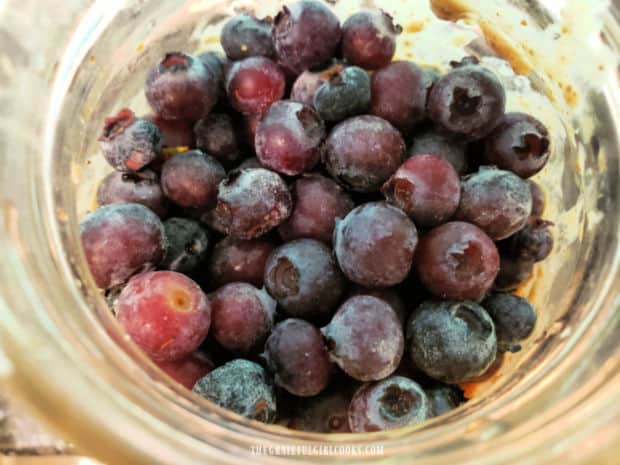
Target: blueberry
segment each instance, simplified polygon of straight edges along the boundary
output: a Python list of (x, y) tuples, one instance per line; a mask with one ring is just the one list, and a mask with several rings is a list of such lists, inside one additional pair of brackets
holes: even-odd
[(485, 140), (484, 147), (484, 157), (487, 163), (512, 172), (523, 178), (528, 178), (539, 172), (547, 163), (550, 153), (550, 142), (548, 130), (541, 122), (532, 116), (522, 113), (506, 113), (499, 124)]
[(311, 324), (303, 320), (291, 318), (278, 323), (266, 341), (264, 357), (270, 370), (275, 373), (275, 383), (293, 395), (304, 397), (317, 395), (326, 388), (329, 381), (331, 367), (320, 332)]
[(164, 227), (167, 240), (168, 246), (160, 267), (164, 269), (185, 273), (191, 272), (206, 259), (209, 242), (206, 230), (196, 221), (190, 219), (173, 217), (164, 221)]
[(143, 205), (131, 203), (116, 203), (99, 208), (86, 217), (80, 225), (81, 239), (88, 264), (96, 284), (101, 288), (109, 288), (122, 284), (131, 276), (136, 273), (154, 268), (161, 261), (167, 246), (163, 224), (157, 215)]
[(366, 203), (354, 209), (342, 220), (337, 223), (334, 235), (334, 251), (341, 269), (349, 280), (366, 287), (389, 287), (404, 281), (410, 270), (418, 238), (416, 229), (413, 223), (400, 209), (382, 202)]
[(414, 311), (407, 325), (407, 338), (410, 357), (415, 366), (432, 378), (447, 383), (459, 384), (483, 374), (495, 359), (497, 348), (495, 329), (492, 319), (482, 307), (474, 302), (434, 301), (426, 301)]
[(371, 192), (378, 191), (381, 187), (398, 168), (404, 159), (405, 144), (401, 134), (388, 121), (375, 116), (363, 115), (353, 117), (339, 123), (332, 130), (326, 140), (323, 149), (324, 162), (331, 176), (340, 183), (353, 191), (362, 192)]
[(333, 75), (317, 89), (313, 101), (314, 106), (322, 119), (328, 122), (337, 122), (349, 117), (363, 113), (369, 108), (371, 99), (371, 92), (370, 79), (367, 72), (360, 68), (355, 66), (350, 66), (343, 68)]
[(115, 170), (122, 171), (139, 171), (157, 158), (162, 147), (162, 134), (158, 127), (148, 120), (137, 118), (131, 110), (122, 108), (117, 115), (105, 119), (104, 127), (99, 139), (104, 157)]
[(397, 315), (400, 321), (404, 324), (407, 321), (408, 311), (402, 298), (397, 291), (393, 288), (369, 289), (358, 285), (353, 288), (349, 295), (349, 296), (364, 295), (372, 296), (383, 300), (390, 305)]
[(195, 144), (195, 140), (193, 131), (192, 124), (184, 120), (167, 120), (155, 115), (149, 115), (144, 117), (144, 119), (150, 121), (158, 127), (162, 135), (162, 147), (167, 148), (185, 147), (189, 148), (193, 148)]
[(214, 211), (215, 221), (224, 232), (239, 239), (248, 240), (261, 236), (279, 225), (290, 216), (292, 209), (292, 201), (290, 193), (284, 180), (274, 172), (260, 168), (231, 171), (227, 178), (220, 183), (217, 205)]
[(500, 291), (513, 291), (530, 279), (533, 273), (534, 262), (530, 260), (525, 260), (514, 257), (506, 253), (502, 253), (500, 259), (500, 264), (499, 271), (493, 286), (494, 289)]
[(321, 329), (329, 351), (330, 359), (339, 365), (342, 370), (354, 379), (361, 381), (370, 381), (383, 379), (395, 371), (401, 360), (404, 348), (404, 339), (401, 321), (391, 306), (384, 300), (368, 295), (357, 295), (346, 300), (337, 311), (328, 325)]
[(161, 182), (165, 195), (175, 203), (183, 207), (200, 208), (211, 208), (215, 206), (218, 190), (218, 184), (226, 175), (224, 168), (215, 158), (205, 154), (198, 150), (192, 150), (177, 155), (167, 160), (162, 167)]
[(333, 57), (340, 42), (341, 36), (340, 24), (336, 15), (320, 2), (307, 0), (301, 0), (282, 7), (281, 11), (276, 16), (273, 29), (273, 39), (277, 57), (279, 63), (293, 74), (298, 75), (305, 70), (313, 69), (325, 64)]
[(526, 339), (532, 334), (537, 320), (537, 316), (534, 308), (528, 300), (518, 296), (506, 293), (495, 293), (488, 296), (481, 304), (486, 310), (494, 322), (495, 326), (499, 350), (504, 351), (517, 352), (522, 348), (518, 343)]
[(414, 134), (412, 143), (407, 153), (408, 157), (430, 154), (437, 155), (449, 161), (460, 176), (464, 174), (468, 171), (468, 161), (466, 155), (466, 144), (461, 138), (449, 135), (434, 128), (428, 128)]
[(463, 392), (457, 386), (440, 383), (434, 383), (434, 384), (424, 389), (429, 401), (429, 417), (436, 417), (444, 414), (456, 408), (464, 402)]
[(208, 51), (198, 56), (199, 60), (208, 68), (210, 69), (215, 76), (217, 81), (220, 83), (220, 87), (223, 87), (225, 71), (226, 67), (230, 65), (230, 63), (226, 56), (224, 56), (221, 52), (213, 51)]
[(345, 284), (344, 279), (333, 257), (330, 249), (323, 243), (313, 239), (299, 239), (287, 243), (275, 249), (266, 263), (264, 280), (267, 290), (277, 301), (287, 315), (304, 319), (313, 319), (326, 316), (337, 306), (343, 293)]
[(198, 121), (194, 127), (194, 131), (196, 138), (196, 147), (206, 153), (213, 156), (224, 165), (230, 166), (235, 164), (241, 156), (238, 139), (237, 130), (232, 119), (229, 115), (221, 113), (212, 113), (208, 116)]
[(532, 196), (532, 208), (531, 215), (536, 217), (540, 217), (544, 212), (546, 204), (546, 198), (545, 193), (539, 184), (535, 182), (530, 179), (528, 179)]
[(530, 187), (527, 182), (511, 172), (489, 167), (481, 167), (479, 171), (464, 178), (462, 182), (461, 198), (455, 219), (472, 223), (484, 230), (493, 240), (500, 240), (510, 236), (523, 228), (526, 224), (532, 208), (532, 199)]
[(500, 264), (500, 258), (496, 245), (482, 230), (474, 225), (463, 222), (449, 222), (433, 229), (422, 236), (418, 245), (414, 262), (417, 274), (421, 282), (431, 293), (440, 298), (458, 300), (480, 300), (492, 286), (499, 270)]
[(415, 381), (401, 376), (393, 376), (383, 380), (363, 385), (354, 395), (348, 409), (348, 415), (349, 425), (352, 432), (369, 432), (384, 431), (403, 427), (422, 422), (430, 417), (430, 405), (426, 393)]
[(405, 134), (409, 134), (415, 126), (425, 118), (427, 97), (433, 81), (429, 73), (421, 67), (411, 62), (405, 61), (396, 61), (374, 72), (372, 76), (372, 102), (370, 113), (388, 121)]
[(314, 105), (314, 97), (319, 88), (334, 74), (340, 72), (342, 65), (338, 64), (334, 64), (325, 70), (315, 71), (305, 71), (296, 78), (291, 90), (291, 100), (313, 107)]
[(507, 240), (504, 249), (512, 256), (522, 261), (540, 262), (547, 258), (550, 254), (553, 248), (554, 241), (550, 228), (554, 224), (550, 222), (537, 217), (530, 217), (525, 227)]
[(497, 77), (490, 71), (480, 66), (471, 64), (454, 69), (443, 76), (434, 85), (429, 93), (427, 105), (428, 114), (431, 119), (447, 131), (464, 136), (470, 139), (479, 139), (489, 134), (499, 123), (504, 113), (506, 96), (505, 91)]
[(259, 364), (243, 359), (235, 359), (215, 369), (196, 383), (193, 391), (219, 406), (230, 410), (247, 418), (271, 424), (275, 419), (276, 413), (276, 398), (274, 388), (265, 371)]
[(342, 28), (342, 53), (347, 62), (366, 69), (377, 69), (389, 64), (396, 50), (396, 36), (402, 32), (402, 28), (393, 23), (393, 17), (382, 11), (374, 10), (372, 11), (364, 11), (356, 13), (346, 20)]
[(222, 30), (220, 39), (222, 47), (231, 60), (240, 60), (252, 56), (260, 56), (271, 57), (274, 53), (274, 49), (272, 39), (272, 24), (270, 20), (266, 19), (259, 19), (253, 16), (246, 14), (239, 14), (229, 19), (224, 26)]
[(340, 389), (330, 389), (329, 392), (325, 391), (314, 397), (300, 398), (296, 398), (293, 415), (286, 424), (287, 427), (296, 430), (321, 433), (347, 433), (351, 432), (348, 424), (347, 411), (351, 398), (351, 394)]
[(265, 112), (256, 129), (255, 146), (257, 157), (262, 165), (275, 171), (288, 175), (297, 175), (310, 170), (316, 166), (320, 159), (320, 145), (325, 136), (325, 129), (322, 121), (317, 113), (311, 108), (298, 102), (288, 101), (282, 101), (274, 104)]
[(145, 89), (147, 100), (155, 112), (164, 119), (183, 119), (195, 121), (208, 114), (217, 102), (219, 91), (218, 75), (212, 68), (208, 68), (199, 58), (177, 52), (171, 52), (152, 67), (148, 75)]
[(161, 188), (157, 174), (149, 170), (144, 170), (138, 173), (124, 173), (115, 171), (106, 176), (97, 189), (97, 205), (102, 206), (117, 203), (137, 203), (145, 206), (161, 217), (164, 217), (168, 209), (168, 203)]

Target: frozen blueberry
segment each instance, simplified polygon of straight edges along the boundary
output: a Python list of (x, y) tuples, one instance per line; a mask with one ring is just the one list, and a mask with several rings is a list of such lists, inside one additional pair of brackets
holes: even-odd
[(286, 183), (277, 173), (261, 168), (240, 170), (229, 173), (228, 177), (220, 183), (217, 205), (214, 214), (222, 230), (236, 238), (246, 240), (252, 239), (260, 236), (279, 225), (290, 216), (292, 209), (292, 199)]
[(421, 282), (431, 293), (440, 298), (458, 300), (480, 300), (491, 287), (498, 273), (500, 262), (499, 254), (495, 243), (479, 228), (472, 224), (461, 222), (449, 222), (433, 229), (422, 236), (418, 245), (414, 262), (417, 274)]
[(270, 19), (259, 19), (253, 16), (246, 14), (239, 14), (229, 19), (223, 27), (220, 38), (221, 44), (228, 57), (232, 60), (240, 60), (252, 56), (261, 56), (270, 57), (274, 54), (274, 50), (272, 38), (272, 23)]
[[(149, 115), (142, 117), (146, 120), (150, 121), (160, 129), (162, 137), (162, 148), (169, 148), (186, 147), (186, 150), (194, 147), (195, 141), (191, 123), (184, 120), (167, 120), (155, 115)], [(161, 156), (159, 160), (161, 163)]]
[(366, 71), (356, 66), (350, 66), (342, 68), (330, 76), (328, 80), (319, 87), (314, 95), (313, 104), (322, 119), (328, 122), (337, 122), (349, 117), (363, 113), (369, 108), (371, 100), (371, 92), (370, 79)]
[(316, 112), (311, 108), (300, 103), (291, 101), (282, 101), (273, 104), (265, 113), (260, 121), (256, 130), (255, 145), (257, 157), (262, 165), (275, 171), (288, 175), (297, 175), (312, 169), (320, 161), (320, 145), (325, 136), (325, 129), (322, 121)]
[(553, 248), (554, 241), (550, 228), (554, 223), (533, 216), (528, 219), (526, 226), (508, 239), (503, 249), (512, 256), (519, 260), (524, 261), (540, 262), (547, 258), (550, 254)]
[(462, 182), (461, 198), (455, 219), (472, 223), (484, 230), (493, 240), (500, 240), (510, 236), (523, 228), (526, 224), (532, 208), (532, 199), (530, 187), (527, 182), (511, 172), (489, 167), (481, 167), (479, 171), (464, 178)]
[(229, 166), (234, 165), (239, 159), (241, 155), (239, 145), (237, 130), (232, 119), (229, 115), (221, 113), (212, 113), (205, 118), (198, 121), (194, 127), (194, 132), (196, 136), (196, 147), (206, 153), (214, 157), (223, 164)]
[(348, 409), (348, 416), (349, 426), (352, 432), (369, 432), (384, 431), (403, 427), (419, 423), (430, 417), (430, 405), (426, 393), (416, 382), (408, 378), (400, 376), (392, 376), (386, 379), (373, 383), (363, 385), (354, 395)]
[(214, 246), (207, 265), (207, 273), (211, 282), (217, 286), (237, 281), (250, 283), (260, 288), (263, 284), (264, 269), (267, 259), (276, 246), (268, 239), (241, 240), (230, 237), (226, 237)]
[(457, 173), (449, 162), (437, 155), (419, 155), (408, 159), (384, 185), (382, 191), (388, 202), (402, 209), (413, 220), (416, 225), (424, 227), (432, 227), (448, 221), (456, 211), (459, 205), (461, 190), (460, 180)]
[(401, 296), (394, 288), (390, 288), (370, 289), (357, 285), (350, 292), (349, 296), (364, 295), (372, 296), (383, 300), (389, 304), (398, 316), (400, 321), (404, 324), (407, 321), (408, 311)]
[(468, 170), (468, 161), (466, 155), (466, 144), (462, 138), (457, 137), (444, 133), (433, 128), (420, 131), (414, 134), (412, 143), (407, 153), (408, 157), (427, 154), (431, 154), (440, 156), (450, 162), (456, 171), (461, 175), (465, 174)]
[(328, 62), (334, 55), (341, 39), (341, 30), (339, 21), (335, 14), (330, 11), (328, 7), (317, 1), (307, 0), (301, 0), (282, 7), (281, 11), (276, 16), (273, 29), (273, 40), (278, 61), (281, 65), (295, 75), (299, 75), (303, 71), (316, 68)]
[(344, 218), (354, 206), (352, 199), (339, 185), (330, 179), (315, 173), (305, 175), (294, 182), (292, 186), (292, 192), (294, 207), (290, 218), (278, 227), (278, 231), (283, 240), (288, 241), (301, 238), (310, 238), (320, 240), (326, 243), (331, 243), (335, 224), (337, 218)]
[(342, 26), (342, 50), (343, 56), (347, 62), (365, 69), (377, 69), (389, 64), (396, 50), (396, 37), (402, 32), (402, 28), (394, 23), (392, 17), (383, 11), (377, 10), (357, 12), (348, 18)]
[(230, 62), (225, 55), (220, 52), (214, 51), (208, 51), (198, 56), (205, 66), (210, 69), (215, 76), (221, 87), (223, 88), (225, 71), (226, 67), (230, 65)]
[(433, 86), (428, 97), (427, 107), (429, 118), (446, 130), (473, 140), (482, 138), (489, 134), (499, 123), (504, 113), (506, 96), (505, 91), (497, 77), (490, 71), (478, 65), (471, 64), (454, 69), (443, 76)]
[(206, 375), (215, 368), (214, 364), (206, 354), (197, 351), (181, 359), (177, 360), (156, 362), (159, 367), (169, 376), (178, 383), (191, 390), (197, 381)]
[(398, 169), (404, 157), (405, 144), (401, 134), (388, 121), (375, 116), (363, 115), (350, 118), (336, 125), (327, 138), (323, 148), (324, 161), (331, 176), (349, 189), (360, 192), (371, 192), (378, 191), (386, 180)]
[(136, 203), (141, 204), (150, 209), (160, 217), (164, 217), (168, 209), (168, 202), (163, 193), (156, 173), (149, 170), (144, 170), (138, 173), (124, 173), (115, 171), (106, 176), (97, 189), (97, 205), (102, 206), (117, 203)]
[(537, 320), (537, 316), (534, 308), (528, 300), (518, 296), (507, 293), (495, 293), (488, 296), (481, 304), (486, 310), (494, 322), (495, 326), (499, 350), (504, 351), (517, 352), (521, 349), (520, 342), (526, 339), (532, 334)]
[(313, 239), (299, 239), (287, 243), (275, 249), (266, 262), (264, 280), (268, 292), (277, 300), (279, 305), (287, 315), (304, 319), (314, 319), (328, 315), (338, 304), (343, 293), (345, 284), (344, 279), (331, 253), (331, 249), (321, 242)]
[(434, 301), (427, 301), (414, 310), (407, 325), (407, 339), (409, 354), (414, 365), (429, 376), (442, 382), (458, 384), (483, 374), (495, 359), (497, 348), (495, 329), (492, 319), (482, 307), (474, 302)]
[(341, 269), (349, 280), (366, 287), (389, 287), (404, 281), (410, 270), (418, 238), (415, 226), (402, 210), (382, 202), (366, 203), (355, 208), (342, 220), (337, 223), (334, 234), (334, 251)]
[(212, 371), (195, 384), (193, 391), (219, 406), (232, 411), (247, 418), (271, 424), (276, 418), (276, 397), (274, 388), (264, 369), (256, 363), (242, 359), (235, 359)]
[(338, 385), (337, 388), (330, 388), (329, 392), (325, 391), (316, 396), (307, 398), (295, 399), (295, 403), (293, 415), (288, 421), (286, 425), (288, 428), (303, 431), (322, 433), (347, 433), (351, 432), (348, 424), (347, 415), (348, 406), (352, 397), (350, 393), (343, 391)]
[(183, 207), (200, 208), (212, 208), (215, 204), (218, 191), (218, 185), (226, 174), (221, 164), (213, 157), (205, 154), (198, 150), (192, 150), (175, 156), (166, 161), (162, 167), (161, 182), (165, 195), (175, 203)]
[(226, 75), (226, 90), (231, 105), (238, 111), (245, 114), (261, 114), (273, 104), (284, 96), (285, 90), (285, 76), (275, 62), (265, 57), (251, 57), (234, 63)]
[(211, 295), (212, 305), (212, 332), (215, 339), (222, 347), (232, 352), (245, 353), (257, 348), (263, 343), (272, 328), (276, 306), (276, 303), (264, 290), (260, 290), (250, 284), (240, 282), (226, 284)]
[(372, 76), (372, 102), (370, 113), (388, 121), (406, 135), (410, 133), (414, 127), (426, 117), (426, 108), (427, 96), (433, 82), (429, 73), (421, 67), (411, 62), (405, 61), (396, 61), (374, 72)]
[(145, 90), (147, 99), (154, 111), (161, 117), (165, 119), (182, 119), (194, 121), (206, 116), (217, 103), (219, 92), (218, 76), (212, 69), (208, 67), (198, 58), (178, 52), (171, 52), (152, 67), (147, 77)]
[(432, 385), (424, 388), (429, 401), (429, 417), (436, 417), (444, 414), (456, 408), (464, 402), (463, 392), (457, 386), (440, 383), (435, 383)]
[(87, 261), (96, 284), (101, 288), (109, 288), (122, 284), (131, 276), (136, 273), (154, 268), (161, 261), (167, 246), (163, 224), (157, 215), (143, 205), (131, 203), (116, 203), (99, 208), (86, 217), (80, 225), (81, 239)]
[(178, 360), (187, 356), (196, 350), (207, 336), (211, 320), (211, 308), (209, 300), (198, 285), (185, 275), (171, 271), (153, 271), (139, 274), (133, 277), (123, 289), (115, 303), (116, 317), (133, 341), (147, 353), (153, 360), (162, 361)]
[(358, 295), (348, 299), (341, 305), (328, 325), (321, 329), (329, 351), (330, 359), (339, 365), (342, 370), (354, 379), (361, 381), (380, 380), (392, 374), (398, 366), (402, 357), (404, 348), (404, 339), (401, 320), (391, 306), (384, 300), (368, 295)]
[(266, 341), (264, 357), (270, 370), (275, 374), (275, 383), (293, 395), (304, 397), (313, 396), (318, 394), (325, 389), (329, 381), (331, 367), (320, 332), (311, 324), (303, 320), (291, 318), (278, 323)]
[(162, 147), (162, 134), (158, 127), (148, 120), (136, 117), (132, 111), (124, 108), (116, 115), (105, 119), (104, 127), (99, 139), (104, 157), (115, 170), (122, 171), (139, 171), (158, 157)]
[(185, 273), (191, 272), (206, 259), (209, 242), (206, 230), (196, 221), (190, 219), (173, 217), (164, 221), (164, 225), (168, 246), (160, 267), (164, 269)]
[(336, 64), (324, 70), (318, 71), (305, 71), (297, 77), (292, 87), (290, 99), (293, 101), (301, 103), (313, 108), (315, 95), (318, 90), (335, 72), (337, 73), (343, 66), (339, 64)]
[(484, 157), (487, 163), (512, 172), (523, 178), (528, 178), (539, 172), (547, 163), (550, 153), (550, 140), (548, 131), (542, 123), (532, 116), (522, 113), (506, 113), (499, 124), (485, 140), (484, 147)]
[(500, 263), (499, 271), (493, 286), (494, 289), (500, 291), (513, 291), (530, 279), (533, 273), (534, 262), (530, 260), (524, 260), (517, 258), (505, 253), (502, 253)]

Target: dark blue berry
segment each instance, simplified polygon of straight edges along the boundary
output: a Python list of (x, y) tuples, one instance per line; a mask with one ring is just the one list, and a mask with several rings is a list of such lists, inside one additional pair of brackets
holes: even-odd
[(499, 350), (504, 351), (517, 352), (521, 349), (520, 342), (528, 338), (533, 332), (537, 319), (536, 311), (532, 305), (528, 300), (518, 296), (507, 293), (495, 293), (488, 296), (481, 304), (486, 310), (494, 322), (495, 326)]
[(240, 14), (229, 19), (222, 29), (220, 39), (222, 47), (231, 60), (240, 60), (252, 56), (262, 56), (269, 57), (273, 56), (274, 52), (272, 37), (272, 23), (270, 19), (259, 19), (253, 16), (246, 14)]
[(209, 242), (206, 230), (196, 221), (190, 219), (173, 217), (164, 221), (164, 227), (168, 244), (168, 248), (160, 266), (163, 269), (185, 273), (191, 272), (206, 259)]
[(97, 202), (99, 206), (115, 203), (136, 203), (141, 204), (150, 209), (160, 217), (164, 217), (168, 209), (168, 202), (164, 195), (160, 185), (158, 176), (155, 172), (148, 170), (144, 170), (137, 173), (128, 172), (124, 173), (115, 171), (106, 176), (99, 186), (97, 192)]
[(468, 163), (465, 151), (466, 145), (464, 141), (460, 138), (446, 134), (433, 128), (430, 128), (414, 134), (412, 143), (407, 153), (408, 157), (430, 154), (437, 155), (445, 159), (452, 164), (457, 173), (462, 175), (466, 173), (468, 169)]
[(256, 363), (242, 359), (235, 359), (215, 369), (199, 380), (193, 387), (193, 391), (219, 406), (230, 410), (247, 418), (271, 424), (275, 419), (276, 413), (276, 401), (275, 390), (264, 369)]
[(371, 99), (371, 92), (370, 79), (366, 71), (356, 66), (348, 66), (350, 67), (340, 68), (339, 72), (332, 74), (327, 81), (322, 84), (315, 93), (313, 101), (314, 107), (324, 121), (331, 122), (337, 122), (349, 117), (363, 113), (369, 108)]
[(525, 227), (508, 239), (505, 249), (509, 254), (517, 259), (524, 261), (540, 262), (547, 258), (550, 254), (553, 248), (554, 242), (550, 227), (554, 224), (550, 222), (537, 217), (530, 217)]
[(434, 384), (424, 389), (428, 397), (430, 409), (429, 408), (430, 417), (436, 417), (444, 414), (456, 408), (464, 402), (463, 392), (457, 386), (440, 383), (434, 383)]
[(212, 113), (197, 122), (194, 127), (194, 131), (196, 138), (196, 147), (206, 153), (213, 156), (224, 165), (230, 166), (235, 164), (241, 156), (237, 131), (232, 117), (223, 113)]

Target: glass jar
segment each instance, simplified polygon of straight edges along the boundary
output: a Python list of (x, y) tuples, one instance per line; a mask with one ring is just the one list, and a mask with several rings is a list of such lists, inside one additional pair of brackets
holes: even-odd
[[(620, 452), (615, 442), (620, 434), (620, 316), (618, 146), (620, 97), (615, 68), (620, 47), (619, 11), (617, 2), (593, 12), (600, 2), (519, 0), (471, 2), (464, 0), (432, 1), (436, 13), (458, 24), (439, 23), (437, 34), (448, 27), (463, 32), (435, 41), (415, 35), (428, 28), (420, 2), (401, 0), (373, 2), (393, 14), (405, 29), (400, 46), (405, 58), (424, 59), (426, 43), (442, 51), (444, 64), (461, 48), (483, 55), (496, 52), (508, 60), (521, 76), (503, 76), (516, 90), (530, 81), (534, 90), (528, 95), (554, 102), (557, 139), (553, 160), (540, 178), (548, 193), (548, 217), (556, 223), (556, 248), (531, 285), (522, 290), (535, 302), (541, 317), (536, 333), (491, 384), (485, 385), (471, 401), (447, 415), (419, 426), (386, 433), (326, 436), (248, 422), (176, 386), (141, 354), (119, 329), (88, 272), (79, 243), (78, 222), (91, 203), (95, 182), (103, 176), (104, 164), (96, 154), (96, 139), (103, 118), (121, 105), (146, 110), (141, 88), (147, 67), (166, 50), (197, 52), (215, 47), (223, 18), (240, 10), (254, 10), (261, 14), (274, 14), (279, 1), (169, 0), (6, 0), (0, 4), (0, 136), (1, 157), (0, 200), (0, 376), (5, 385), (78, 449), (109, 464), (189, 464), (285, 463), (270, 455), (284, 445), (306, 446), (286, 463), (334, 461), (324, 454), (336, 454), (341, 464), (375, 460), (391, 464), (490, 464), (605, 463)], [(366, 1), (338, 1), (332, 6), (342, 16), (374, 3)], [(517, 96), (508, 105), (520, 106)], [(602, 32), (592, 28), (600, 20)]]

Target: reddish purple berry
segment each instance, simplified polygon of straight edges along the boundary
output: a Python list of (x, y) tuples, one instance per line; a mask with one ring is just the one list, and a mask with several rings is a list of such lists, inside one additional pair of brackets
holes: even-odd
[(321, 242), (311, 239), (299, 239), (287, 243), (275, 249), (266, 262), (264, 280), (267, 291), (277, 300), (280, 307), (289, 316), (305, 319), (318, 319), (327, 315), (336, 308), (344, 291), (345, 283), (342, 275), (331, 253), (331, 249)]
[(410, 270), (418, 238), (416, 228), (409, 218), (399, 209), (382, 202), (366, 203), (355, 208), (341, 221), (336, 226), (334, 237), (334, 251), (342, 270), (349, 280), (367, 287), (389, 287), (404, 281)]
[(271, 57), (274, 53), (274, 49), (272, 39), (272, 23), (270, 19), (259, 19), (253, 16), (246, 14), (239, 14), (229, 19), (223, 27), (220, 38), (221, 44), (228, 57), (232, 60), (239, 60), (253, 56), (260, 56)]
[(211, 295), (212, 313), (212, 333), (215, 339), (221, 346), (230, 351), (245, 353), (257, 348), (263, 343), (272, 328), (276, 306), (276, 302), (263, 290), (258, 289), (250, 284), (240, 282), (226, 284)]
[(324, 71), (305, 71), (298, 76), (292, 87), (290, 99), (308, 106), (313, 107), (314, 103), (314, 96), (323, 83), (324, 83), (328, 80), (332, 73), (333, 68), (337, 69), (341, 68), (341, 65), (336, 65)]
[(313, 173), (305, 175), (294, 182), (292, 186), (292, 192), (294, 207), (291, 216), (277, 229), (283, 240), (288, 241), (301, 238), (312, 238), (331, 244), (336, 219), (345, 217), (354, 206), (352, 199), (341, 187), (332, 180), (318, 174)]
[(311, 108), (297, 102), (287, 101), (274, 103), (266, 112), (259, 123), (256, 131), (255, 146), (257, 156), (262, 165), (275, 171), (289, 175), (296, 175), (312, 169), (320, 160), (320, 144), (325, 136), (325, 128), (317, 113)]
[(502, 84), (492, 72), (478, 65), (466, 65), (452, 70), (439, 79), (433, 86), (428, 97), (427, 108), (429, 117), (436, 123), (446, 130), (466, 137), (470, 139), (479, 139), (485, 137), (496, 127), (504, 113), (506, 96)]
[(331, 360), (338, 364), (343, 371), (353, 378), (360, 381), (367, 381), (383, 379), (393, 373), (398, 366), (402, 357), (404, 348), (404, 338), (401, 321), (390, 305), (384, 300), (369, 295), (361, 295), (352, 297), (345, 301), (337, 311), (329, 324), (320, 330), (325, 338)]
[(357, 285), (348, 296), (367, 295), (372, 296), (383, 300), (389, 304), (395, 312), (403, 324), (406, 322), (408, 311), (403, 300), (397, 291), (391, 288), (370, 289)]
[(323, 152), (324, 161), (331, 176), (339, 182), (352, 190), (360, 192), (370, 192), (377, 191), (399, 167), (404, 157), (405, 145), (402, 136), (390, 123), (376, 116), (365, 115), (350, 118), (336, 125), (327, 138)]
[(293, 74), (298, 75), (305, 70), (317, 68), (327, 63), (334, 55), (341, 39), (341, 28), (337, 17), (328, 8), (318, 1), (306, 0), (301, 0), (282, 7), (275, 19), (273, 30), (273, 41), (279, 63)]
[(157, 158), (162, 147), (162, 134), (158, 127), (148, 120), (137, 118), (131, 110), (122, 108), (117, 115), (105, 119), (104, 127), (99, 139), (104, 157), (115, 170), (122, 171), (139, 171)]
[(378, 69), (389, 64), (396, 50), (396, 38), (402, 32), (402, 28), (394, 23), (391, 16), (380, 10), (358, 12), (347, 19), (342, 27), (342, 50), (343, 56), (348, 63), (370, 70)]
[(472, 224), (461, 222), (450, 222), (431, 230), (421, 238), (418, 245), (414, 262), (418, 276), (426, 288), (437, 297), (454, 300), (480, 300), (491, 287), (499, 270), (499, 264), (500, 260), (496, 245), (481, 229)]
[(157, 364), (164, 372), (178, 383), (191, 390), (198, 380), (205, 376), (215, 368), (215, 365), (207, 356), (200, 352), (195, 352), (186, 357), (178, 360), (156, 362)]
[(280, 224), (290, 216), (292, 209), (292, 199), (287, 185), (279, 175), (266, 169), (257, 168), (230, 172), (225, 180), (220, 183), (217, 205), (214, 213), (223, 231), (232, 236), (240, 239), (247, 240), (261, 236)]
[(484, 141), (484, 158), (487, 163), (512, 172), (523, 178), (528, 178), (539, 172), (547, 163), (550, 153), (550, 140), (547, 128), (538, 120), (532, 116), (522, 113), (506, 113), (498, 125)]
[(80, 225), (82, 243), (87, 261), (95, 282), (98, 287), (107, 289), (124, 283), (129, 277), (138, 272), (154, 268), (162, 260), (166, 247), (166, 242), (164, 228), (162, 222), (152, 211), (140, 204), (128, 203), (116, 203), (99, 208), (88, 216)]
[(419, 423), (430, 417), (430, 403), (424, 390), (413, 380), (400, 376), (393, 376), (381, 381), (365, 384), (354, 394), (348, 409), (348, 420), (351, 431), (356, 433), (383, 431), (399, 428)]
[(263, 280), (265, 265), (267, 259), (275, 247), (271, 241), (264, 239), (257, 239), (244, 241), (230, 237), (226, 237), (215, 246), (208, 261), (208, 272), (209, 278), (216, 286), (238, 281), (250, 283), (259, 288), (263, 286)]
[(197, 150), (192, 150), (175, 156), (166, 161), (163, 166), (161, 176), (161, 182), (163, 190), (167, 197), (179, 206), (195, 208), (209, 208), (214, 206), (216, 201), (219, 183), (226, 175), (224, 168), (216, 159)]
[(143, 119), (150, 121), (160, 129), (162, 136), (162, 145), (164, 148), (169, 147), (182, 147), (193, 148), (195, 144), (194, 133), (190, 122), (183, 120), (167, 120), (155, 115), (147, 115)]
[(144, 170), (138, 173), (124, 173), (115, 171), (107, 175), (98, 187), (97, 194), (97, 202), (99, 206), (109, 205), (115, 203), (136, 203), (144, 205), (160, 217), (164, 217), (168, 209), (168, 203), (161, 188), (157, 174), (149, 170)]
[(197, 120), (207, 115), (217, 102), (219, 91), (218, 76), (212, 69), (207, 67), (199, 58), (177, 52), (171, 52), (151, 68), (147, 78), (145, 91), (148, 102), (156, 113), (164, 119), (183, 119), (193, 121)]
[(187, 356), (196, 350), (205, 338), (209, 330), (211, 319), (211, 307), (208, 299), (197, 284), (185, 275), (170, 271), (156, 271), (136, 275), (126, 284), (116, 302), (116, 317), (134, 342), (139, 346), (154, 360), (163, 361), (177, 360)]
[(456, 211), (459, 205), (461, 187), (459, 178), (457, 173), (449, 162), (437, 155), (420, 155), (408, 159), (396, 172), (384, 186), (382, 190), (388, 201), (400, 208), (419, 226), (428, 227), (436, 226), (449, 220)]
[(511, 172), (488, 167), (481, 167), (479, 171), (464, 178), (462, 182), (461, 199), (455, 218), (464, 221), (477, 225), (493, 240), (500, 240), (510, 236), (523, 228), (526, 224), (532, 208), (532, 199), (530, 187), (527, 182)]
[(226, 76), (226, 89), (231, 105), (238, 111), (245, 114), (260, 114), (285, 95), (285, 77), (277, 65), (269, 59), (264, 57), (250, 57), (233, 64)]
[(433, 83), (431, 75), (424, 69), (411, 62), (405, 61), (396, 61), (374, 72), (372, 78), (372, 102), (370, 113), (388, 121), (402, 132), (406, 134), (425, 118), (427, 95)]
[(275, 383), (293, 395), (304, 397), (317, 395), (326, 388), (329, 381), (331, 367), (321, 334), (313, 325), (303, 320), (291, 318), (277, 324), (265, 344), (265, 351), (264, 355), (269, 368), (275, 375)]

